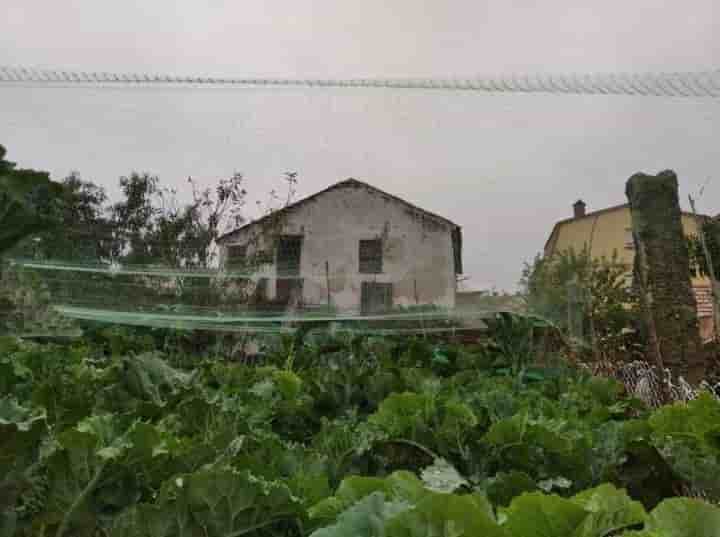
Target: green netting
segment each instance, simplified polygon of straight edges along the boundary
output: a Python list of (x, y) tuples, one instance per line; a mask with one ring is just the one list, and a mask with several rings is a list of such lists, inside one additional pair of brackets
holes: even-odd
[[(44, 260), (12, 259), (9, 264), (12, 270), (24, 274), (26, 286), (33, 287), (44, 296), (44, 309), (66, 320), (158, 328), (250, 334), (270, 334), (293, 333), (303, 324), (314, 323), (313, 327), (329, 331), (384, 335), (399, 334), (436, 334), (459, 333), (477, 330), (481, 320), (504, 308), (455, 308), (424, 304), (393, 307), (383, 311), (363, 312), (359, 307), (339, 309), (332, 304), (280, 304), (254, 303), (249, 293), (237, 292), (233, 297), (228, 289), (246, 282), (256, 283), (267, 276), (264, 272), (182, 269), (152, 265), (114, 265)], [(304, 280), (320, 286), (325, 284), (324, 279), (302, 276)], [(72, 327), (62, 322), (64, 333), (71, 333)]]

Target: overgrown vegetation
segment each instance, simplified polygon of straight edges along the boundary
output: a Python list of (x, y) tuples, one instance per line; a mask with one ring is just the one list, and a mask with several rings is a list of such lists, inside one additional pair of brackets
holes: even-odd
[(3, 535), (140, 535), (269, 536), (402, 535), (603, 536), (635, 529), (649, 535), (695, 535), (692, 524), (700, 514), (715, 532), (720, 532), (720, 508), (674, 495), (691, 485), (719, 500), (720, 448), (716, 441), (720, 402), (708, 394), (687, 405), (667, 406), (651, 413), (638, 401), (624, 396), (618, 382), (582, 374), (560, 364), (537, 366), (519, 350), (498, 341), (472, 348), (416, 339), (352, 337), (307, 334), (300, 347), (287, 338), (270, 345), (262, 365), (194, 358), (176, 351), (160, 355), (152, 338), (117, 329), (97, 332), (78, 346), (38, 345), (5, 338), (0, 347), (0, 463)]
[(569, 249), (548, 257), (537, 256), (532, 263), (525, 265), (521, 282), (522, 291), (530, 311), (552, 321), (570, 335), (585, 342), (597, 357), (628, 360), (636, 357), (636, 350), (642, 342), (642, 325), (637, 321), (640, 317), (637, 292), (629, 282), (629, 268), (618, 261), (617, 254), (610, 258), (594, 258), (587, 247), (579, 252)]
[[(214, 187), (200, 188), (191, 177), (187, 181), (190, 198), (183, 200), (175, 189), (164, 187), (157, 176), (135, 173), (119, 178), (120, 200), (110, 204), (105, 189), (73, 173), (58, 183), (49, 179), (49, 173), (18, 169), (14, 163), (5, 160), (5, 147), (0, 147), (0, 255), (0, 333), (20, 334), (33, 330), (53, 315), (46, 310), (43, 297), (51, 296), (57, 301), (71, 305), (77, 302), (99, 308), (135, 309), (140, 308), (224, 308), (248, 303), (261, 285), (248, 279), (211, 276), (195, 278), (187, 272), (215, 269), (219, 266), (218, 237), (243, 221), (248, 192), (240, 173), (218, 180)], [(19, 258), (39, 263), (46, 261), (64, 264), (83, 270), (44, 271), (42, 279), (5, 264), (7, 258)], [(297, 183), (297, 173), (285, 173), (287, 192), (271, 192), (263, 210), (269, 211), (292, 201)], [(235, 271), (249, 271), (267, 261), (267, 252), (259, 252), (247, 259), (247, 266), (233, 267)], [(118, 274), (91, 270), (127, 267), (140, 271)], [(271, 218), (265, 232), (269, 237), (276, 231)]]

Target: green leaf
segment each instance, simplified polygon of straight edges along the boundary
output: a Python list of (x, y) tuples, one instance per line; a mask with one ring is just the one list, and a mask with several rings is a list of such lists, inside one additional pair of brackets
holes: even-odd
[(30, 408), (19, 404), (14, 398), (5, 397), (0, 400), (0, 482), (14, 469), (20, 469), (32, 463), (33, 453), (46, 431), (45, 423), (46, 413), (44, 409)]
[(444, 535), (455, 537), (506, 537), (507, 533), (495, 521), (492, 517), (492, 509), (487, 501), (483, 497), (476, 495), (462, 495), (435, 493), (430, 493), (413, 508), (405, 511), (387, 522), (387, 537), (428, 537)]
[(95, 438), (94, 442), (97, 447), (96, 455), (103, 460), (111, 460), (121, 458), (133, 445), (126, 436), (119, 429), (118, 418), (111, 414), (102, 414), (89, 417), (81, 421), (76, 427), (77, 431)]
[(26, 432), (30, 430), (35, 422), (44, 420), (46, 416), (45, 411), (41, 409), (30, 409), (19, 404), (16, 399), (7, 396), (0, 399), (0, 427), (4, 427), (13, 428), (18, 431)]
[(403, 501), (386, 501), (385, 496), (382, 492), (377, 491), (370, 494), (342, 513), (335, 524), (312, 532), (311, 537), (386, 537), (385, 525), (388, 520), (403, 512), (409, 508), (409, 504)]
[(699, 500), (684, 498), (671, 498), (660, 503), (651, 513), (645, 529), (650, 532), (654, 532), (663, 537), (720, 537), (720, 508)]
[(573, 497), (572, 501), (581, 506), (590, 513), (575, 533), (575, 537), (602, 537), (618, 530), (640, 524), (645, 520), (647, 516), (641, 502), (632, 501), (625, 491), (617, 489), (612, 484), (605, 484), (583, 492)]
[(518, 414), (510, 418), (502, 420), (494, 423), (483, 437), (483, 442), (493, 446), (500, 446), (517, 444), (522, 443), (527, 429), (528, 418), (526, 414)]
[(299, 396), (302, 388), (302, 380), (296, 374), (291, 371), (285, 370), (277, 370), (273, 376), (273, 380), (277, 388), (286, 400), (294, 400)]
[(190, 522), (188, 518), (182, 516), (166, 506), (139, 504), (124, 511), (114, 519), (110, 534), (113, 537), (179, 537), (189, 536), (190, 531), (184, 530)]
[(555, 495), (545, 495), (541, 493), (526, 493), (514, 499), (509, 507), (504, 512), (506, 519), (503, 527), (514, 537), (572, 537), (588, 515), (587, 511), (574, 502)]
[(168, 396), (179, 393), (183, 389), (189, 386), (195, 375), (180, 371), (167, 364), (164, 360), (154, 353), (145, 353), (135, 356), (127, 356), (122, 359), (125, 380), (128, 391), (139, 399), (149, 401), (158, 406), (165, 406)]
[(0, 511), (0, 537), (12, 537), (16, 535), (17, 523), (17, 512), (10, 510), (5, 511)]
[(433, 464), (423, 469), (421, 474), (421, 478), (426, 488), (432, 491), (448, 493), (453, 492), (459, 488), (468, 485), (468, 481), (462, 477), (456, 469), (445, 459), (440, 458), (435, 460)]
[(717, 440), (718, 430), (720, 426), (720, 401), (704, 391), (694, 400), (687, 403), (679, 403), (665, 406), (655, 411), (648, 421), (652, 429), (652, 443), (671, 467), (675, 473), (714, 496), (720, 499), (720, 481), (717, 477), (720, 473), (720, 446)]
[(309, 509), (309, 515), (311, 519), (318, 519), (333, 520), (343, 511), (358, 501), (375, 492), (381, 492), (390, 500), (400, 500), (414, 502), (418, 501), (426, 492), (420, 480), (412, 472), (398, 471), (385, 478), (352, 476), (344, 479), (333, 497), (327, 498)]
[(532, 492), (537, 490), (537, 484), (528, 474), (513, 470), (509, 472), (501, 472), (484, 482), (483, 486), (489, 498), (495, 505), (506, 506), (510, 504), (513, 498), (525, 492)]
[(254, 530), (269, 526), (288, 518), (299, 516), (299, 502), (283, 484), (259, 478), (246, 471), (239, 471), (227, 466), (217, 467), (207, 467), (190, 474), (178, 475), (165, 483), (155, 503), (139, 504), (116, 519), (111, 534), (115, 537), (136, 536), (159, 537), (200, 535), (211, 537), (251, 534)]
[(546, 492), (550, 492), (555, 489), (569, 489), (572, 485), (572, 481), (566, 478), (561, 476), (557, 476), (549, 479), (543, 480), (538, 482), (538, 487)]
[(383, 400), (377, 412), (368, 418), (368, 422), (381, 428), (389, 434), (395, 436), (414, 436), (413, 432), (419, 427), (425, 425), (432, 410), (432, 403), (427, 395), (409, 392), (403, 393), (394, 393)]

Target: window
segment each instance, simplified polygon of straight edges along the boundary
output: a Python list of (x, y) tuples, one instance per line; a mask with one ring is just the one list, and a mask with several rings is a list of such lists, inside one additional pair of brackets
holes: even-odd
[(277, 272), (278, 276), (296, 276), (300, 274), (300, 264), (301, 256), (302, 236), (282, 236), (279, 241), (277, 252)]
[(374, 239), (370, 240), (359, 240), (359, 273), (374, 274), (382, 272), (382, 241), (379, 239)]
[(635, 248), (634, 240), (633, 235), (632, 228), (625, 228), (625, 234), (624, 245), (626, 249), (630, 249), (631, 250)]
[(246, 260), (247, 252), (247, 246), (243, 245), (230, 245), (227, 249), (227, 261), (226, 265), (229, 267), (236, 267), (244, 265)]

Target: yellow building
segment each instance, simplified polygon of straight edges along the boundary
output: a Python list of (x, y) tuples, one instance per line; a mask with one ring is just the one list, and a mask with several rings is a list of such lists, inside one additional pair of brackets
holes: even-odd
[[(557, 222), (554, 227), (545, 245), (544, 253), (546, 257), (570, 248), (578, 252), (587, 247), (594, 258), (605, 257), (609, 259), (617, 252), (617, 259), (628, 267), (628, 282), (630, 281), (635, 252), (632, 234), (630, 209), (628, 204), (619, 205), (586, 213), (586, 204), (580, 199), (573, 206), (573, 217)], [(698, 314), (701, 320), (701, 331), (705, 333), (712, 328), (712, 297), (709, 279), (702, 277), (697, 277), (692, 280), (693, 288), (698, 306)], [(683, 228), (686, 235), (696, 235), (698, 230), (695, 216), (691, 213), (683, 212), (681, 216)]]

